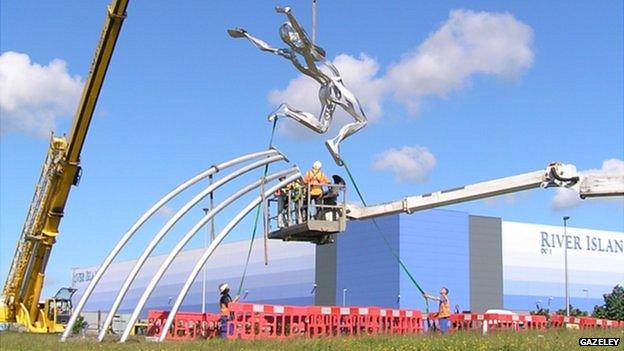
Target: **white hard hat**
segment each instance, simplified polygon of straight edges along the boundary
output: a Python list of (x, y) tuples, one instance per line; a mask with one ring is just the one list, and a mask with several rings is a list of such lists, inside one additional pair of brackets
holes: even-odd
[(227, 283), (223, 283), (221, 284), (220, 284), (218, 288), (220, 293), (222, 293), (227, 290), (229, 290), (229, 285)]
[(315, 169), (320, 169), (322, 168), (322, 164), (321, 162), (317, 160), (317, 161), (314, 162), (313, 167)]

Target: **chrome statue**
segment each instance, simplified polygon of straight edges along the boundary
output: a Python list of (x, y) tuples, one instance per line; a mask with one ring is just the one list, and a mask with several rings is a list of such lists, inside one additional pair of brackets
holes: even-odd
[[(340, 106), (356, 120), (342, 127), (337, 136), (324, 142), (338, 166), (344, 165), (339, 152), (339, 142), (361, 129), (367, 124), (367, 119), (358, 100), (352, 92), (345, 87), (339, 72), (333, 64), (326, 59), (325, 51), (311, 42), (305, 31), (297, 21), (289, 7), (276, 7), (276, 12), (285, 14), (288, 20), (280, 28), (280, 37), (289, 47), (280, 49), (274, 48), (262, 40), (251, 35), (244, 29), (240, 28), (228, 29), (229, 35), (234, 38), (246, 38), (258, 49), (276, 54), (290, 60), (299, 71), (315, 80), (320, 84), (319, 97), (322, 107), (320, 114), (317, 118), (311, 113), (296, 109), (286, 103), (282, 103), (269, 117), (270, 121), (282, 117), (289, 117), (315, 131), (319, 133), (326, 133), (332, 120), (336, 105)], [(301, 55), (305, 61), (305, 66), (297, 59), (297, 54)], [(320, 64), (328, 70), (324, 71), (316, 65)]]

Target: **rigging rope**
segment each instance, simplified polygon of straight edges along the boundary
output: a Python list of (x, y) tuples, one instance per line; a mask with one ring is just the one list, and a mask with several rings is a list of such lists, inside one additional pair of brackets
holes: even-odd
[[(258, 224), (259, 217), (261, 208), (261, 204), (256, 206), (256, 211), (254, 225), (251, 239), (249, 249), (247, 255), (243, 273), (242, 275), (236, 295), (239, 296), (242, 290), (244, 282), (246, 276), (251, 254), (253, 247), (255, 237), (257, 232)], [(278, 119), (274, 118), (268, 148), (270, 149), (273, 145), (273, 141)], [(270, 164), (266, 164), (264, 170), (262, 188), (262, 198), (264, 193), (264, 179), (268, 173), (269, 165)], [(265, 262), (267, 258), (265, 253)], [(266, 244), (265, 249), (266, 251)]]
[(316, 26), (317, 10), (317, 0), (312, 0), (312, 45), (315, 45), (316, 43), (316, 32), (317, 24)]
[[(375, 218), (371, 218), (372, 221), (380, 237), (382, 238), (388, 249), (392, 255), (409, 278), (423, 296), (425, 303), (426, 310), (427, 316), (429, 311), (429, 305), (428, 300), (425, 296), (425, 292), (417, 282), (407, 267), (392, 247), (390, 243), (386, 237), (383, 233)], [(342, 159), (344, 167), (358, 195), (364, 206), (368, 206), (346, 162)]]

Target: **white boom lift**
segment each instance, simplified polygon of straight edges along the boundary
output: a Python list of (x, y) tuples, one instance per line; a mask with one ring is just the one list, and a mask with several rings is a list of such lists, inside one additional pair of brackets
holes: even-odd
[(329, 201), (314, 205), (308, 197), (293, 195), (289, 190), (286, 200), (282, 200), (282, 210), (277, 206), (277, 214), (268, 218), (270, 224), (277, 223), (277, 229), (268, 234), (269, 238), (287, 241), (308, 241), (320, 244), (332, 242), (332, 235), (345, 231), (347, 219), (359, 220), (399, 213), (408, 213), (480, 199), (488, 198), (536, 188), (564, 187), (576, 191), (582, 199), (590, 197), (624, 196), (624, 174), (599, 175), (578, 173), (574, 165), (558, 163), (550, 163), (545, 170), (537, 171), (421, 195), (406, 197), (400, 200), (369, 206), (347, 205), (343, 194), (342, 201), (338, 201), (339, 194), (344, 192), (344, 182), (340, 177), (334, 176), (334, 183), (325, 194)]

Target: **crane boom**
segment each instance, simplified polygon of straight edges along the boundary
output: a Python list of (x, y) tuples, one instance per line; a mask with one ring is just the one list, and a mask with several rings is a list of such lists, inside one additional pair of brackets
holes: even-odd
[(21, 324), (30, 332), (55, 332), (62, 331), (62, 326), (58, 326), (39, 306), (39, 299), (44, 280), (45, 271), (51, 250), (59, 233), (59, 226), (72, 185), (77, 185), (81, 174), (80, 155), (109, 64), (125, 17), (128, 0), (113, 0), (108, 7), (105, 21), (68, 137), (52, 135), (48, 152), (16, 249), (0, 302), (0, 322), (8, 322)]
[(347, 218), (352, 219), (364, 219), (399, 213), (408, 213), (480, 199), (486, 198), (537, 188), (564, 187), (576, 190), (581, 198), (605, 196), (624, 196), (624, 174), (600, 175), (584, 175), (577, 173), (575, 166), (558, 163), (552, 163), (544, 170), (483, 182), (417, 196), (406, 197), (400, 200), (364, 207), (360, 207), (351, 205), (347, 206)]

